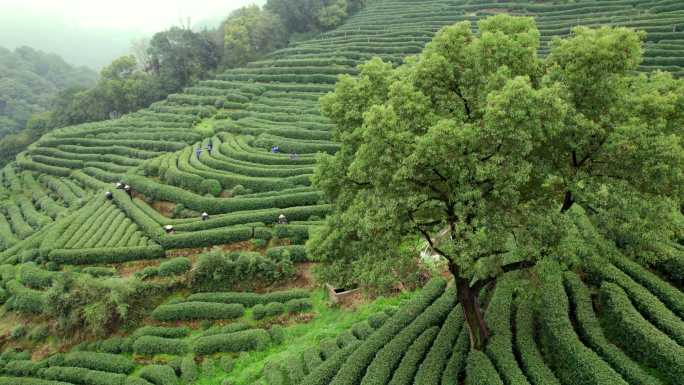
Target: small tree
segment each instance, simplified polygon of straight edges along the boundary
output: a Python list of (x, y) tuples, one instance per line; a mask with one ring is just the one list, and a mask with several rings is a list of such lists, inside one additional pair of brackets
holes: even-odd
[[(602, 117), (618, 94), (629, 100), (639, 100), (640, 92), (651, 87), (602, 88), (603, 83), (588, 81), (583, 72), (592, 69), (572, 64), (573, 51), (579, 44), (589, 57), (608, 58), (618, 62), (601, 73), (612, 75), (608, 82), (630, 83), (628, 74), (640, 61), (640, 35), (625, 29), (602, 29), (591, 33), (612, 44), (597, 44), (584, 38), (585, 29), (577, 30), (575, 37), (556, 43), (548, 61), (538, 59), (539, 33), (532, 19), (498, 15), (478, 22), (479, 35), (473, 35), (469, 21), (442, 29), (420, 55), (396, 69), (376, 58), (361, 66), (360, 77), (342, 76), (334, 92), (322, 98), (322, 111), (336, 123), (335, 139), (343, 144), (336, 156), (322, 156), (313, 180), (331, 200), (336, 208), (323, 229), (313, 235), (309, 243), (311, 254), (323, 260), (368, 264), (372, 270), (373, 256), (386, 260), (397, 250), (397, 246), (418, 232), (432, 249), (446, 260), (453, 275), (469, 329), (472, 348), (482, 349), (490, 335), (477, 299), (481, 289), (506, 272), (533, 266), (538, 259), (563, 255), (574, 246), (573, 222), (564, 214), (569, 208), (557, 198), (576, 191), (576, 184), (569, 185), (562, 173), (568, 169), (565, 149), (585, 144), (582, 138), (594, 138), (594, 134), (586, 132), (584, 109)], [(647, 193), (673, 195), (681, 176), (681, 144), (674, 139), (666, 145), (669, 155), (655, 159), (654, 169), (669, 168), (666, 185), (650, 189)], [(625, 157), (604, 159), (611, 170), (640, 167), (644, 156), (631, 155), (629, 164)], [(623, 118), (607, 124), (622, 125), (640, 113), (624, 106), (612, 113)], [(625, 137), (621, 144), (628, 144), (633, 137)]]

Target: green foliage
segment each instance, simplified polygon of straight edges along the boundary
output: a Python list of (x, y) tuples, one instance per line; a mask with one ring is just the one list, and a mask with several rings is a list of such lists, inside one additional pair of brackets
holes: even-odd
[(187, 299), (189, 301), (211, 302), (228, 303), (234, 303), (241, 304), (247, 307), (251, 307), (260, 304), (267, 304), (273, 302), (287, 303), (292, 300), (305, 299), (309, 297), (309, 292), (302, 289), (292, 289), (290, 290), (273, 292), (261, 294), (250, 292), (218, 292), (198, 293), (190, 295)]
[(160, 276), (164, 277), (169, 276), (179, 275), (186, 272), (190, 270), (192, 266), (191, 262), (188, 258), (182, 257), (179, 257), (163, 262), (159, 265), (158, 271)]
[(125, 375), (74, 367), (67, 367), (53, 366), (47, 368), (41, 369), (38, 373), (40, 377), (52, 380), (63, 381), (76, 384), (101, 385), (125, 385), (126, 379)]
[(601, 301), (605, 308), (605, 323), (607, 327), (607, 333), (625, 349), (634, 356), (651, 366), (659, 368), (661, 373), (672, 382), (677, 382), (684, 373), (684, 349), (665, 334), (656, 328), (635, 309), (625, 291), (613, 283), (605, 282), (601, 287)]
[(131, 373), (135, 367), (134, 362), (123, 356), (115, 354), (88, 352), (72, 352), (62, 355), (58, 355), (50, 357), (49, 362), (50, 366), (78, 367), (83, 368), (107, 372), (127, 374)]
[(173, 370), (170, 366), (164, 365), (148, 365), (143, 367), (139, 374), (143, 378), (147, 380), (156, 385), (177, 385), (179, 382)]
[(227, 254), (219, 249), (215, 249), (209, 252), (201, 254), (191, 273), (190, 286), (194, 291), (207, 291), (228, 290), (239, 287), (253, 287), (259, 285), (268, 284), (294, 276), (294, 268), (290, 260), (274, 261), (255, 253), (235, 253)]
[(181, 362), (181, 374), (180, 378), (183, 383), (190, 383), (194, 382), (197, 378), (199, 373), (198, 368), (193, 356), (184, 356)]
[(499, 376), (496, 369), (488, 357), (483, 353), (481, 351), (473, 350), (468, 355), (466, 370), (466, 378), (465, 385), (504, 385), (504, 383)]
[(185, 302), (177, 304), (163, 305), (158, 306), (152, 313), (152, 317), (159, 321), (170, 321), (193, 320), (209, 319), (214, 320), (240, 318), (244, 313), (244, 307), (240, 304), (229, 304), (202, 302)]
[(271, 339), (267, 331), (262, 329), (251, 329), (228, 334), (219, 334), (205, 337), (201, 337), (194, 341), (192, 348), (195, 353), (201, 355), (207, 355), (219, 352), (225, 353), (264, 349), (267, 346)]
[(570, 306), (557, 265), (549, 265), (544, 275), (543, 295), (539, 317), (541, 336), (541, 345), (548, 354), (548, 362), (555, 371), (561, 381), (568, 384), (601, 384), (605, 383), (618, 384), (627, 384), (623, 378), (593, 351), (582, 344), (575, 332), (569, 317)]
[(589, 291), (575, 274), (566, 271), (563, 276), (565, 285), (575, 312), (575, 316), (577, 320), (578, 331), (582, 337), (582, 340), (587, 342), (588, 346), (598, 353), (605, 360), (630, 383), (647, 385), (648, 384), (660, 384), (661, 381), (644, 372), (638, 364), (633, 361), (620, 349), (608, 341), (595, 314)]
[(180, 339), (166, 338), (149, 335), (145, 335), (136, 339), (133, 345), (133, 352), (141, 355), (152, 356), (159, 354), (182, 355), (188, 352), (189, 348), (187, 342)]
[(252, 5), (235, 10), (223, 23), (224, 62), (230, 67), (238, 67), (278, 48), (284, 47), (287, 42), (287, 34), (280, 18), (266, 10), (262, 10), (258, 5)]

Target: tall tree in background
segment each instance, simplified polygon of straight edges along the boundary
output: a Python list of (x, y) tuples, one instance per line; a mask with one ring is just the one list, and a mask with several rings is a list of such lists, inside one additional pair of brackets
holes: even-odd
[(167, 93), (176, 92), (192, 82), (209, 76), (212, 70), (217, 67), (219, 55), (215, 46), (208, 35), (177, 27), (174, 27), (166, 31), (155, 34), (149, 44), (150, 68), (153, 73), (159, 76), (164, 88)]
[(223, 23), (224, 43), (223, 64), (229, 67), (236, 67), (244, 65), (248, 62), (252, 61), (267, 53), (283, 47), (287, 44), (287, 31), (278, 16), (255, 5), (235, 10)]
[[(530, 267), (543, 258), (564, 258), (570, 263), (582, 257), (582, 240), (568, 212), (567, 191), (575, 205), (582, 205), (604, 215), (613, 215), (632, 200), (640, 200), (650, 207), (673, 207), (682, 197), (684, 155), (680, 136), (664, 123), (674, 114), (671, 108), (631, 108), (644, 102), (648, 92), (667, 96), (680, 87), (672, 78), (635, 78), (629, 74), (641, 60), (640, 34), (626, 29), (575, 30), (573, 37), (555, 43), (548, 61), (538, 59), (539, 33), (532, 19), (499, 15), (478, 22), (478, 35), (473, 35), (469, 21), (441, 29), (422, 54), (396, 69), (377, 58), (362, 66), (359, 78), (341, 77), (334, 92), (322, 98), (322, 111), (338, 125), (333, 136), (343, 144), (336, 156), (322, 156), (313, 181), (336, 206), (323, 228), (312, 236), (308, 244), (311, 255), (326, 261), (342, 260), (359, 269), (372, 269), (398, 254), (397, 246), (418, 234), (449, 264), (469, 329), (472, 348), (483, 349), (490, 335), (477, 299), (481, 290), (506, 272)], [(641, 221), (639, 227), (655, 229), (666, 225)], [(612, 222), (637, 219), (630, 215), (613, 218)]]

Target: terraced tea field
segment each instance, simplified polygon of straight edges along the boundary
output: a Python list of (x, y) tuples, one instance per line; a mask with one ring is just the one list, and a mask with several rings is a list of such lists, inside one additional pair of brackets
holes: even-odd
[[(118, 119), (62, 128), (45, 135), (0, 172), (0, 266), (4, 353), (0, 357), (0, 385), (161, 385), (184, 384), (334, 385), (579, 384), (680, 384), (684, 375), (684, 247), (671, 244), (675, 256), (657, 273), (627, 259), (592, 265), (582, 274), (558, 273), (557, 279), (542, 283), (540, 313), (516, 275), (510, 275), (492, 291), (482, 293), (482, 304), (500, 310), (486, 314), (494, 336), (486, 351), (471, 351), (462, 313), (452, 286), (437, 278), (412, 297), (387, 305), (371, 304), (347, 323), (344, 310), (328, 310), (320, 290), (291, 279), (306, 271), (309, 258), (304, 247), (311, 228), (318, 226), (333, 207), (311, 183), (318, 152), (333, 154), (341, 147), (332, 140), (333, 123), (319, 112), (319, 98), (333, 90), (339, 75), (357, 75), (357, 66), (376, 55), (396, 65), (422, 50), (440, 28), (464, 20), (475, 21), (496, 13), (533, 16), (541, 33), (541, 55), (547, 55), (551, 39), (568, 35), (572, 26), (626, 26), (646, 31), (644, 60), (639, 71), (663, 70), (684, 76), (684, 2), (677, 0), (580, 1), (564, 4), (511, 1), (494, 2), (379, 0), (370, 3), (340, 27), (275, 52), (264, 59), (200, 82), (145, 109)], [(53, 314), (45, 310), (58, 291), (71, 287), (70, 274), (96, 281), (116, 294), (111, 300), (120, 319), (135, 319), (133, 327), (109, 330), (115, 335), (73, 346), (51, 335)], [(118, 308), (117, 298), (129, 295), (124, 287), (141, 294), (141, 309)], [(77, 334), (105, 321), (80, 314)], [(130, 185), (130, 194), (114, 184)]]

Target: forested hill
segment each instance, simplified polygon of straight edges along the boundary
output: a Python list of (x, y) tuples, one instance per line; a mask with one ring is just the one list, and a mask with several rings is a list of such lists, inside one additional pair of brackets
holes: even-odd
[(96, 82), (97, 74), (92, 70), (85, 67), (76, 67), (66, 63), (59, 55), (47, 53), (27, 47), (18, 47), (13, 51), (0, 47), (0, 139), (6, 135), (17, 131), (25, 127), (26, 123), (32, 114), (47, 110), (52, 99), (59, 92), (72, 87), (90, 87)]

